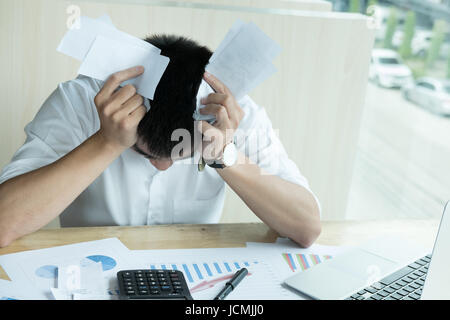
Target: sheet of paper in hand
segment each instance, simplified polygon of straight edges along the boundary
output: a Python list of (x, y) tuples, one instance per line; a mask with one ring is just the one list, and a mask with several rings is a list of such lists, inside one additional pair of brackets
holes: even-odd
[(109, 22), (111, 20), (102, 15), (98, 20), (83, 16), (80, 19), (80, 28), (74, 28), (69, 30), (62, 39), (57, 49), (59, 52), (63, 53), (83, 62), (78, 73), (100, 80), (105, 81), (112, 73), (141, 64), (145, 69), (144, 73), (140, 76), (125, 82), (121, 85), (131, 84), (135, 85), (138, 93), (146, 98), (153, 99), (154, 93), (159, 82), (170, 60), (168, 57), (160, 55), (161, 50), (147, 42), (117, 29)]
[[(253, 23), (247, 23), (237, 20), (233, 25), (210, 59), (208, 64), (206, 70), (215, 76), (227, 86), (238, 101), (241, 98), (277, 71), (272, 63), (272, 61), (281, 51), (281, 47), (269, 37)], [(197, 120), (206, 120), (210, 122), (214, 122), (214, 117), (201, 115), (198, 111), (204, 106), (200, 104), (200, 99), (214, 90), (203, 80), (197, 96), (197, 107), (193, 117)]]

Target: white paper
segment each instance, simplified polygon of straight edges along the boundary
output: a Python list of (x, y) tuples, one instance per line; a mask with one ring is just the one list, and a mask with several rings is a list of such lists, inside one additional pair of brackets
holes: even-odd
[(144, 97), (152, 99), (157, 86), (170, 60), (169, 58), (161, 55), (150, 49), (130, 44), (125, 44), (117, 40), (100, 35), (98, 35), (93, 43), (78, 72), (80, 74), (104, 81), (113, 73), (139, 65), (144, 66), (145, 70), (143, 74), (135, 78), (129, 80), (122, 83), (122, 85), (133, 84), (136, 88), (138, 93)]
[(57, 288), (50, 288), (50, 290), (53, 296), (54, 300), (73, 300), (72, 293), (66, 290)]
[(97, 20), (107, 24), (108, 25), (115, 29), (116, 29), (110, 17), (106, 14), (102, 14), (101, 16), (97, 18)]
[(210, 93), (214, 93), (214, 91), (210, 86), (205, 80), (202, 80), (197, 94), (196, 101), (197, 108), (194, 112), (193, 116), (194, 120), (200, 121), (202, 120), (207, 121), (211, 123), (215, 121), (215, 116), (213, 115), (205, 115), (200, 113), (199, 110), (205, 107), (200, 101), (203, 98), (207, 97)]
[[(122, 83), (122, 85), (131, 84), (135, 85), (139, 94), (146, 98), (153, 99), (154, 93), (159, 82), (170, 60), (168, 57), (160, 55), (161, 50), (149, 43), (143, 40), (116, 29), (107, 15), (104, 15), (97, 19), (93, 19), (85, 16), (80, 17), (80, 29), (72, 28), (64, 36), (59, 45), (57, 50), (78, 60), (83, 61), (78, 73), (100, 80), (105, 81), (112, 73), (135, 66), (140, 65), (144, 66), (145, 70), (142, 75)], [(147, 111), (149, 108), (148, 102), (146, 103)]]
[(97, 36), (100, 35), (114, 39), (125, 44), (129, 44), (142, 47), (142, 48), (151, 50), (159, 54), (161, 50), (147, 42), (136, 37), (130, 35), (117, 29), (109, 23), (105, 23), (104, 19), (100, 20), (93, 19), (85, 16), (80, 16), (80, 28), (78, 29), (74, 28), (69, 30), (64, 36), (56, 50), (81, 61), (84, 59)]
[(243, 267), (247, 268), (250, 274), (240, 283), (238, 288), (229, 295), (227, 299), (248, 300), (255, 299), (259, 300), (276, 299), (286, 300), (291, 299), (301, 299), (301, 297), (284, 287), (279, 272), (271, 263), (272, 254), (266, 255), (263, 250), (243, 248), (215, 248), (211, 249), (198, 249), (146, 250), (132, 251), (134, 255), (142, 261), (139, 268), (146, 269), (175, 269), (183, 272), (186, 281), (194, 300), (212, 300), (236, 271)]
[(106, 292), (108, 288), (103, 281), (98, 281), (103, 278), (102, 263), (93, 261), (88, 259), (84, 259), (77, 265), (72, 264), (70, 265), (65, 265), (58, 268), (58, 289), (67, 292), (71, 297), (74, 293), (81, 292)]
[[(206, 70), (215, 76), (228, 87), (235, 98), (239, 100), (273, 74), (277, 71), (271, 61), (282, 51), (279, 46), (253, 23), (245, 23), (238, 19), (233, 25), (212, 55), (206, 68)], [(201, 98), (214, 91), (203, 79), (197, 95), (197, 102), (196, 109), (192, 117), (196, 120), (205, 120), (211, 123), (215, 120), (215, 117), (210, 115), (200, 115), (199, 110), (204, 107), (200, 102)]]
[(209, 60), (209, 63), (213, 63), (214, 59), (223, 51), (234, 37), (238, 34), (241, 29), (245, 24), (244, 22), (238, 19), (237, 19), (232, 26), (225, 36), (225, 37), (216, 49), (213, 54)]
[(24, 283), (19, 281), (9, 281), (0, 279), (0, 300), (32, 300), (36, 294), (34, 288), (30, 287)]
[(75, 244), (44, 249), (34, 250), (0, 256), (0, 264), (12, 280), (28, 284), (24, 288), (24, 292), (36, 288), (33, 292), (33, 299), (54, 299), (50, 288), (57, 288), (58, 284), (59, 269), (68, 266), (78, 266), (90, 261), (101, 262), (103, 271), (101, 277), (96, 276), (90, 281), (95, 281), (94, 285), (109, 289), (107, 290), (113, 292), (118, 288), (116, 275), (117, 271), (129, 268), (130, 258), (130, 251), (116, 238), (107, 239), (80, 243)]
[(238, 20), (227, 34), (225, 38), (211, 58), (206, 70), (214, 75), (224, 83), (230, 90), (236, 99), (240, 99), (242, 97), (276, 71), (275, 67), (272, 65), (272, 61), (281, 51), (280, 47), (253, 23), (244, 23)]
[(247, 248), (254, 250), (258, 250), (265, 253), (269, 257), (271, 262), (279, 273), (281, 278), (286, 278), (298, 272), (302, 272), (311, 268), (318, 264), (330, 259), (352, 248), (349, 246), (327, 246), (316, 244), (314, 244), (308, 248), (301, 248), (293, 241), (287, 238), (278, 238), (276, 242), (274, 243), (247, 242)]

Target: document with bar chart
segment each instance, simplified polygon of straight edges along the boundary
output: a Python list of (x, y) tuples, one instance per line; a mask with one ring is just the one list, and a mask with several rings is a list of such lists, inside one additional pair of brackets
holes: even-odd
[[(145, 251), (139, 251), (138, 255), (142, 262), (141, 267), (148, 269), (170, 269), (182, 271), (184, 275), (189, 288), (194, 299), (207, 300), (212, 300), (224, 286), (227, 281), (240, 269), (244, 267), (248, 269), (249, 272), (245, 279), (240, 283), (238, 288), (226, 298), (230, 300), (237, 299), (241, 300), (260, 299), (280, 299), (284, 300), (291, 299), (300, 299), (300, 297), (284, 287), (281, 279), (269, 261), (263, 257), (252, 257), (247, 255), (250, 251), (243, 249), (234, 249), (234, 254), (230, 254), (230, 249), (200, 249), (186, 250), (168, 250), (160, 254), (154, 254), (153, 250)], [(167, 252), (173, 251), (172, 255)], [(205, 254), (209, 250), (210, 254)], [(213, 259), (210, 257), (218, 257)]]
[(331, 259), (349, 248), (345, 246), (327, 246), (315, 244), (308, 248), (301, 248), (291, 240), (286, 238), (279, 238), (273, 243), (263, 243), (247, 242), (247, 248), (256, 252), (257, 251), (263, 252), (264, 256), (271, 257), (270, 261), (280, 275), (280, 276), (285, 278), (291, 276), (292, 273), (305, 271), (319, 264)]
[(332, 256), (330, 255), (305, 254), (302, 253), (282, 253), (281, 255), (286, 263), (288, 265), (292, 272), (300, 271), (304, 271), (324, 261), (332, 258)]

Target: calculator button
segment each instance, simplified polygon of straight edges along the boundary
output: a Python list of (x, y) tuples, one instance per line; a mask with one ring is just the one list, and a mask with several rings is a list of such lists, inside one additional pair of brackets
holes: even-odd
[(128, 290), (127, 293), (129, 295), (134, 295), (135, 293), (135, 291), (133, 290)]
[(168, 285), (162, 285), (161, 288), (161, 290), (165, 291), (169, 291), (172, 290), (172, 287)]
[(158, 290), (161, 288), (158, 286), (150, 286), (150, 289), (153, 290)]
[(147, 295), (148, 293), (148, 291), (146, 290), (140, 290), (139, 293), (141, 295)]

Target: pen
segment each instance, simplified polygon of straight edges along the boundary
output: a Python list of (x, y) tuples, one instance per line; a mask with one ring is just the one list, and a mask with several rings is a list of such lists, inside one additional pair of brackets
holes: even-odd
[(234, 274), (234, 275), (225, 285), (225, 286), (220, 292), (214, 299), (215, 300), (221, 300), (225, 299), (226, 296), (233, 291), (236, 287), (248, 273), (248, 271), (246, 268), (242, 268)]

